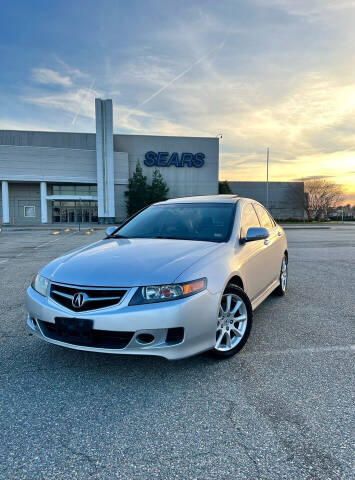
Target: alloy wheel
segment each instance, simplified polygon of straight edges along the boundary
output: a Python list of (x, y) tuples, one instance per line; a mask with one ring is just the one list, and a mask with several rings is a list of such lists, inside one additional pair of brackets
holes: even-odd
[(247, 327), (247, 309), (245, 303), (237, 294), (227, 293), (222, 296), (217, 322), (215, 350), (226, 352), (232, 350), (240, 342), (244, 335)]
[(284, 257), (282, 262), (280, 278), (280, 284), (283, 291), (286, 291), (287, 287), (288, 276), (287, 267), (287, 262), (286, 257)]

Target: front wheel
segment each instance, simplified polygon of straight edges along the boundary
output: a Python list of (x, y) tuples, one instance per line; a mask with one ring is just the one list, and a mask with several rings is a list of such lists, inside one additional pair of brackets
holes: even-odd
[(280, 282), (278, 287), (275, 290), (276, 295), (282, 296), (286, 294), (288, 286), (288, 260), (286, 255), (284, 255), (282, 261), (280, 274), (279, 279)]
[(245, 344), (249, 336), (252, 325), (252, 309), (250, 301), (245, 292), (239, 287), (235, 285), (228, 285), (223, 293), (220, 304), (216, 325), (216, 341), (215, 346), (211, 352), (214, 357), (221, 358), (229, 357), (235, 354), (241, 350)]

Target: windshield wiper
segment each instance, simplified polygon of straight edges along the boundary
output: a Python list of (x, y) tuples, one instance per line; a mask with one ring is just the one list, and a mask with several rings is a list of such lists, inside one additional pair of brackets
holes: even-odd
[(113, 234), (115, 235), (109, 235), (105, 237), (105, 239), (114, 238), (129, 238), (119, 234)]

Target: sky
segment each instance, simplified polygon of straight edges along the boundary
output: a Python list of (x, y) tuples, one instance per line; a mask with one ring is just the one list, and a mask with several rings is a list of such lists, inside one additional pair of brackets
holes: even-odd
[(355, 203), (355, 0), (102, 0), (98, 1), (84, 0), (5, 0), (2, 4), (0, 20), (0, 129), (45, 130), (95, 132), (94, 97), (112, 98), (114, 105), (114, 132), (118, 133), (222, 137), (220, 141), (220, 179), (257, 181), (266, 179), (266, 147), (270, 148), (270, 180), (277, 181), (325, 178), (344, 186), (346, 202)]

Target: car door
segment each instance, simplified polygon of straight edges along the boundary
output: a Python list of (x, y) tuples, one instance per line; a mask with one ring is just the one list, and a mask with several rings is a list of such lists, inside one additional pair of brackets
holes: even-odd
[[(255, 241), (244, 243), (240, 246), (240, 264), (239, 269), (242, 275), (245, 290), (251, 300), (254, 300), (265, 288), (269, 281), (269, 275), (268, 270), (263, 267), (263, 259), (265, 255), (266, 246), (263, 239)], [(252, 203), (250, 202), (243, 205), (241, 213), (240, 228), (240, 238), (244, 238), (249, 228), (260, 227), (260, 222)]]
[(262, 261), (263, 263), (263, 267), (267, 273), (266, 278), (267, 281), (265, 287), (270, 285), (279, 277), (282, 257), (280, 253), (280, 238), (278, 234), (278, 228), (271, 216), (263, 206), (257, 203), (254, 203), (255, 209), (262, 227), (268, 229), (269, 237), (264, 242), (264, 249)]

